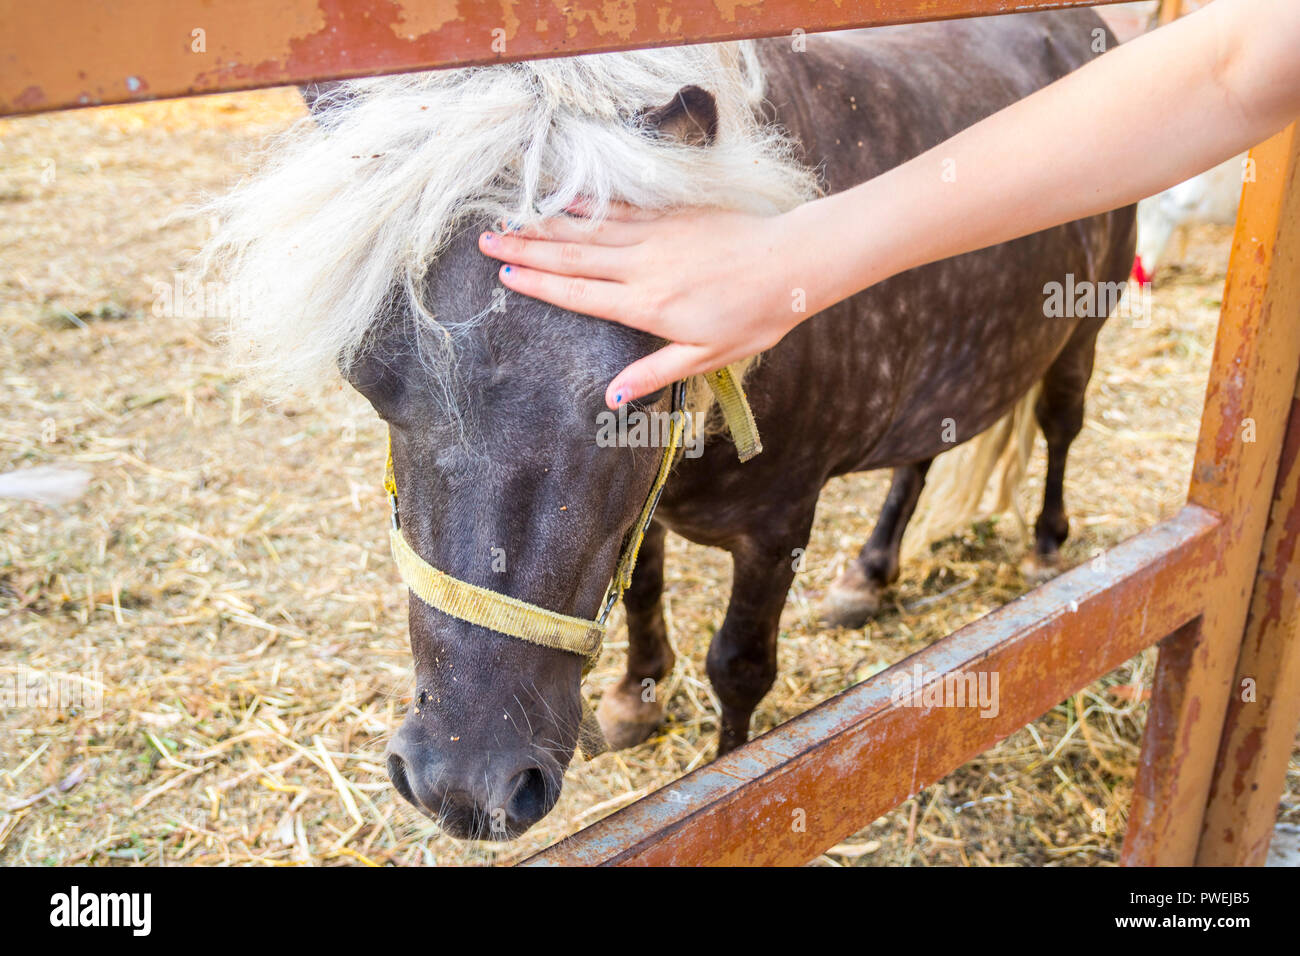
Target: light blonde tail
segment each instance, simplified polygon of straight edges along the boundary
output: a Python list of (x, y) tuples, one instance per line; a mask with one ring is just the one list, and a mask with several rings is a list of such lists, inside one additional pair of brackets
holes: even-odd
[(952, 533), (977, 519), (1009, 511), (1014, 515), (1023, 535), (1028, 533), (1027, 523), (1016, 501), (1016, 492), (1024, 480), (1037, 433), (1034, 408), (1042, 387), (1040, 382), (1035, 384), (1003, 418), (977, 436), (937, 457), (929, 469), (923, 491), (905, 533), (901, 547), (901, 559), (906, 560), (919, 556), (932, 541)]

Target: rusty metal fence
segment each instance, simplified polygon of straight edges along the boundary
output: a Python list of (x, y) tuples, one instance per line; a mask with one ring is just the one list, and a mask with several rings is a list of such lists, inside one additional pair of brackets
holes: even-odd
[[(932, 645), (927, 649), (552, 847), (529, 862), (545, 864), (786, 864), (806, 862), (1154, 643), (1161, 647), (1123, 855), (1127, 864), (1260, 864), (1265, 858), (1300, 709), (1300, 564), (1300, 133), (1294, 125), (1253, 151), (1256, 175), (1243, 192), (1187, 505), (1178, 514)], [(1075, 0), (713, 0), (619, 0), (611, 3), (517, 0), (494, 4), (452, 0), (250, 0), (0, 0), (0, 116), (353, 76), (589, 52), (1089, 5)], [(928, 675), (997, 671), (1004, 706), (990, 719), (969, 708), (920, 709), (892, 703), (892, 674), (919, 666)]]

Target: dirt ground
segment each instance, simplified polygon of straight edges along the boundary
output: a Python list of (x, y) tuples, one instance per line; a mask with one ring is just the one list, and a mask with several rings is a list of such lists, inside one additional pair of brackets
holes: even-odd
[[(666, 603), (679, 663), (670, 680), (669, 721), (646, 745), (573, 767), (556, 810), (522, 839), (502, 846), (451, 841), (394, 794), (383, 769), (383, 747), (408, 704), (411, 676), (403, 593), (386, 551), (386, 508), (379, 485), (384, 433), (367, 405), (347, 389), (269, 408), (231, 377), (216, 341), (220, 321), (165, 306), (164, 294), (210, 227), (175, 214), (231, 181), (258, 143), (301, 111), (293, 91), (277, 91), (0, 121), (0, 472), (46, 464), (90, 472), (87, 496), (64, 508), (0, 501), (0, 678), (54, 683), (83, 692), (77, 706), (6, 706), (0, 713), (0, 864), (509, 864), (707, 762), (716, 726), (716, 704), (702, 669), (708, 639), (720, 622), (730, 570), (724, 555), (670, 538)], [(1155, 654), (1148, 651), (819, 858), (819, 865), (1112, 865), (1121, 845)], [(1115, 321), (1103, 332), (1084, 431), (1074, 447), (1066, 490), (1074, 531), (1064, 553), (1072, 565), (1173, 513), (1184, 500), (1226, 265), (1229, 230), (1194, 232), (1181, 266), (1159, 276), (1150, 328)], [(974, 527), (907, 565), (885, 613), (860, 631), (820, 631), (812, 621), (817, 598), (867, 536), (886, 484), (882, 475), (838, 479), (823, 494), (805, 571), (797, 577), (781, 626), (779, 680), (756, 714), (756, 731), (771, 728), (1027, 590), (1017, 567), (1024, 545), (1008, 521)], [(624, 650), (619, 626), (588, 687), (595, 695), (618, 679)], [(1278, 820), (1300, 824), (1300, 774), (1293, 760)], [(1043, 463), (1041, 446), (1020, 504), (1036, 515)]]

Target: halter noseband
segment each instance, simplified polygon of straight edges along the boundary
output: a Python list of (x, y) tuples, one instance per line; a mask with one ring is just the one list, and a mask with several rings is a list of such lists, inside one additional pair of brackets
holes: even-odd
[[(608, 616), (631, 582), (637, 556), (682, 443), (685, 427), (685, 380), (673, 384), (670, 432), (654, 481), (635, 524), (631, 528), (595, 621), (565, 615), (455, 578), (424, 561), (407, 542), (401, 531), (390, 433), (384, 482), (391, 509), (390, 546), (401, 577), (412, 593), (428, 605), (444, 614), (527, 642), (580, 655), (586, 659), (583, 676), (593, 667), (602, 647)], [(728, 366), (704, 376), (715, 396), (743, 463), (762, 451), (752, 412), (738, 378)], [(578, 743), (586, 756), (592, 757), (609, 748), (585, 699)]]

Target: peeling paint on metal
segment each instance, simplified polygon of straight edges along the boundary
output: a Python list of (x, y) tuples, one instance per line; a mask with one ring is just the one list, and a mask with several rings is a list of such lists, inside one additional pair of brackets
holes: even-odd
[[(0, 60), (0, 115), (378, 74), (680, 43), (788, 34), (796, 25), (809, 33), (920, 20), (1006, 13), (1036, 6), (1047, 9), (1092, 5), (1095, 0), (1062, 0), (1034, 5), (1014, 0), (879, 0), (809, 4), (801, 0), (594, 0), (496, 0), (279, 0), (273, 5), (254, 0), (133, 0), (131, 18), (120, 17), (115, 6), (75, 0), (0, 0), (0, 21), (5, 23), (12, 52)], [(197, 25), (206, 29), (207, 51), (191, 51), (191, 32)], [(140, 80), (139, 89), (126, 89), (121, 80), (128, 75)], [(492, 42), (503, 36), (506, 50)]]
[(758, 6), (762, 5), (762, 0), (713, 0), (714, 5), (724, 20), (732, 23), (736, 22), (738, 9)]
[(427, 0), (427, 3), (403, 6), (399, 11), (396, 20), (389, 26), (397, 37), (406, 40), (412, 40), (431, 33), (435, 33), (459, 17), (459, 0)]

